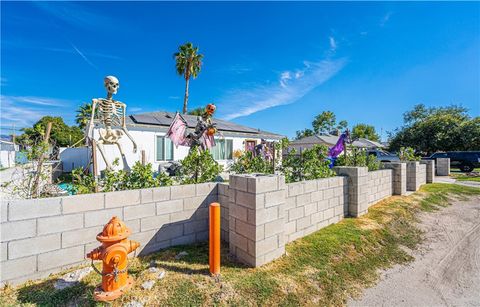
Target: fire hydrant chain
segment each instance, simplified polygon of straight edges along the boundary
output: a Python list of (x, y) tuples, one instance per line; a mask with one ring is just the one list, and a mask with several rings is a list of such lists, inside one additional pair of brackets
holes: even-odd
[(115, 265), (112, 273), (103, 273), (98, 270), (94, 264), (93, 259), (91, 261), (91, 265), (95, 272), (102, 276), (113, 276), (116, 283), (117, 281), (118, 283), (118, 275), (121, 274), (126, 273), (128, 270), (128, 264), (126, 268), (122, 270), (118, 270), (116, 266)]

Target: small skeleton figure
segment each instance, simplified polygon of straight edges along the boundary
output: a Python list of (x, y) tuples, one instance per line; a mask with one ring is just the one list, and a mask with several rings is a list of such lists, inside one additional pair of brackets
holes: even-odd
[(268, 161), (271, 161), (272, 159), (272, 155), (271, 150), (269, 145), (265, 139), (261, 139), (261, 140), (260, 144), (256, 145), (254, 148), (254, 152), (255, 156), (259, 156)]
[(193, 133), (189, 133), (186, 138), (191, 140), (191, 147), (200, 146), (204, 150), (210, 148), (204, 144), (205, 142), (201, 140), (201, 139), (205, 132), (209, 136), (213, 136), (217, 132), (216, 125), (212, 120), (213, 113), (214, 113), (217, 107), (213, 104), (208, 104), (206, 107), (204, 112), (201, 117), (197, 117), (197, 124)]
[[(133, 138), (129, 133), (126, 127), (126, 104), (115, 100), (111, 97), (118, 92), (119, 82), (117, 78), (113, 76), (106, 76), (104, 79), (104, 85), (107, 91), (107, 98), (92, 99), (92, 113), (90, 122), (86, 137), (92, 139), (96, 144), (107, 166), (107, 170), (111, 170), (112, 166), (107, 159), (103, 144), (116, 144), (118, 147), (125, 164), (126, 159), (119, 140), (124, 134), (133, 142), (133, 152), (137, 152), (137, 145)], [(95, 123), (97, 123), (104, 126), (104, 128), (100, 128), (99, 133), (100, 136), (98, 140), (94, 139), (92, 134)]]

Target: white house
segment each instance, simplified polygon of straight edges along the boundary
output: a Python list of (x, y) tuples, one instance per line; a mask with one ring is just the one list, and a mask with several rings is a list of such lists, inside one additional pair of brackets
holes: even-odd
[[(294, 149), (298, 152), (311, 148), (315, 145), (324, 145), (328, 147), (333, 147), (337, 142), (340, 136), (328, 134), (319, 134), (315, 135), (306, 137), (290, 142), (288, 150)], [(353, 141), (352, 145), (353, 147), (371, 149), (381, 148), (386, 147), (382, 144), (365, 138), (360, 138)]]
[[(189, 148), (183, 146), (175, 147), (165, 135), (176, 113), (162, 112), (150, 112), (127, 116), (127, 128), (137, 145), (137, 152), (133, 154), (133, 144), (127, 136), (123, 135), (120, 141), (126, 161), (122, 161), (117, 145), (105, 145), (105, 151), (110, 163), (117, 157), (120, 163), (118, 169), (124, 168), (124, 162), (130, 167), (137, 161), (141, 161), (143, 150), (145, 154), (145, 161), (152, 164), (155, 170), (169, 162), (181, 160), (187, 156)], [(217, 124), (216, 145), (211, 151), (214, 158), (223, 165), (227, 165), (233, 161), (232, 153), (236, 150), (253, 150), (254, 146), (260, 143), (262, 138), (269, 142), (280, 140), (284, 136), (218, 119), (212, 120)], [(90, 153), (85, 149), (70, 148), (62, 150), (60, 156), (63, 163), (64, 171), (70, 171), (72, 166), (79, 167), (88, 162)], [(197, 122), (197, 116), (189, 115), (182, 115), (187, 122), (189, 129), (193, 130)], [(97, 151), (98, 171), (103, 170), (106, 166), (98, 150)], [(94, 128), (94, 135), (97, 140), (100, 126)]]

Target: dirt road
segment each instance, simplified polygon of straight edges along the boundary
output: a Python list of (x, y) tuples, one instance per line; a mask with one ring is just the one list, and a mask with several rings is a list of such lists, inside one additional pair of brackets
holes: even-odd
[(419, 248), (410, 253), (415, 257), (415, 261), (406, 266), (398, 265), (382, 273), (381, 279), (375, 287), (366, 290), (360, 300), (352, 300), (348, 301), (348, 306), (480, 306), (480, 196), (465, 202), (456, 202), (452, 205), (437, 212), (422, 214), (420, 227), (425, 231), (425, 240)]

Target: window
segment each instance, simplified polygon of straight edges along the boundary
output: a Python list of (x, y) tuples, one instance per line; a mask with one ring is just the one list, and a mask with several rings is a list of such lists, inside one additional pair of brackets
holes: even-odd
[(173, 144), (170, 139), (166, 138), (162, 136), (157, 136), (156, 139), (156, 161), (169, 161), (173, 160)]
[(215, 140), (216, 144), (211, 150), (212, 155), (215, 160), (228, 160), (232, 159), (233, 149), (233, 140), (229, 139), (218, 139), (220, 140)]

